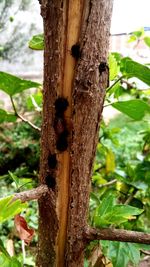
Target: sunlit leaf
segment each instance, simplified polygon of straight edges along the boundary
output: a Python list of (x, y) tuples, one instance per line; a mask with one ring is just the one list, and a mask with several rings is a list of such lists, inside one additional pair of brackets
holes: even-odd
[(150, 85), (150, 69), (146, 66), (137, 62), (132, 60), (131, 58), (126, 57), (121, 60), (121, 65), (120, 69), (124, 76), (126, 76), (128, 78), (135, 77), (147, 84)]
[(5, 72), (0, 72), (0, 90), (4, 91), (6, 93), (10, 96), (12, 96), (25, 90), (32, 88), (36, 88), (40, 86), (40, 84), (39, 83), (28, 80), (21, 79), (15, 76)]
[(0, 199), (0, 222), (3, 222), (11, 218), (15, 215), (19, 213), (28, 206), (26, 205), (28, 204), (23, 203), (18, 199), (19, 200), (12, 201), (12, 200), (14, 196), (8, 196), (10, 197), (5, 197)]
[(115, 58), (111, 53), (109, 56), (109, 78), (110, 80), (114, 80), (118, 73), (118, 67), (117, 62)]
[(150, 47), (150, 37), (149, 36), (145, 36), (144, 39), (145, 44), (149, 47)]
[(136, 120), (140, 120), (144, 117), (146, 112), (149, 112), (150, 114), (150, 106), (145, 102), (139, 99), (134, 99), (136, 100), (122, 101), (116, 102), (112, 104), (112, 106), (121, 112), (127, 115), (133, 119)]
[(34, 36), (33, 36), (31, 40), (29, 42), (29, 48), (33, 49), (34, 50), (43, 50), (44, 48), (44, 35), (43, 34), (39, 34)]
[(112, 150), (108, 150), (106, 156), (106, 172), (107, 174), (111, 172), (114, 172), (115, 168), (115, 156)]
[(20, 267), (22, 266), (20, 262), (19, 262), (15, 256), (11, 257), (7, 257), (5, 254), (0, 252), (0, 266), (3, 267)]
[(30, 96), (27, 100), (27, 107), (29, 110), (33, 110), (34, 109), (38, 111), (41, 111), (42, 99), (42, 94), (40, 93), (36, 94), (34, 94), (30, 95)]
[(137, 40), (137, 37), (133, 35), (131, 35), (128, 40), (128, 44), (129, 43), (133, 42)]
[(141, 38), (139, 37), (143, 36), (144, 32), (144, 28), (142, 28), (138, 30), (133, 32), (133, 36), (134, 34), (137, 38)]

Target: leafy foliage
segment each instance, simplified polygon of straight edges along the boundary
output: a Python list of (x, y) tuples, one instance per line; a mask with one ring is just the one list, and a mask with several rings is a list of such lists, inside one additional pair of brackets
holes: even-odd
[(20, 202), (22, 201), (18, 200), (13, 201), (13, 197), (15, 196), (10, 196), (8, 197), (7, 197), (0, 199), (0, 221), (1, 223), (19, 213), (25, 208), (27, 207), (27, 205)]
[[(149, 190), (150, 172), (150, 129), (148, 119), (150, 110), (149, 101), (150, 91), (139, 90), (139, 85), (137, 80), (132, 80), (134, 77), (150, 86), (150, 71), (149, 67), (134, 61), (130, 58), (124, 58), (118, 53), (112, 53), (109, 58), (111, 87), (107, 88), (106, 103), (122, 113), (107, 125), (103, 120), (99, 137), (99, 141), (92, 179), (92, 186), (89, 221), (91, 225), (98, 227), (103, 227), (116, 226), (121, 229), (121, 228), (144, 231), (148, 230), (150, 217), (149, 204), (150, 188)], [(28, 125), (24, 125), (16, 121), (16, 115), (0, 109), (0, 122), (5, 123), (6, 127), (2, 129), (1, 140), (6, 141), (6, 144), (1, 144), (2, 154), (0, 157), (1, 169), (7, 161), (9, 168), (5, 168), (1, 174), (0, 179), (2, 186), (1, 190), (6, 189), (10, 192), (24, 188), (31, 188), (37, 177), (39, 154), (38, 141), (39, 143), (39, 135)], [(101, 245), (104, 255), (110, 259), (114, 267), (126, 267), (129, 263), (138, 264), (140, 257), (140, 247), (134, 244), (115, 242), (102, 241)], [(12, 98), (17, 94), (21, 97), (21, 93), (30, 88), (36, 87), (40, 88), (40, 84), (30, 81), (26, 81), (7, 73), (0, 72), (0, 88)], [(1, 221), (4, 221), (3, 233), (5, 228), (7, 234), (12, 227), (7, 220), (17, 213), (21, 211), (24, 206), (19, 202), (11, 202), (12, 198), (8, 197), (5, 199), (0, 200), (0, 215)], [(42, 104), (42, 96), (40, 90), (34, 94), (30, 95), (24, 103), (25, 110), (34, 111), (37, 118), (37, 122), (39, 123)], [(20, 266), (20, 263), (14, 257), (10, 257), (5, 249), (2, 241), (0, 244), (0, 260), (1, 266)], [(28, 45), (32, 49), (40, 50), (43, 49), (43, 34), (34, 36)], [(33, 214), (36, 209), (32, 203), (31, 208), (26, 210), (27, 217), (30, 218), (31, 227), (37, 228), (37, 215)], [(131, 42), (143, 36), (143, 30), (134, 32)], [(88, 266), (88, 261), (85, 259), (85, 266)], [(8, 127), (10, 121), (15, 123)], [(145, 44), (149, 40), (145, 37)], [(30, 266), (34, 266), (33, 261)], [(17, 158), (17, 164), (15, 164)]]
[(6, 93), (10, 96), (12, 96), (16, 94), (21, 92), (30, 88), (36, 88), (40, 86), (40, 84), (35, 82), (30, 81), (21, 79), (15, 76), (5, 72), (0, 72), (0, 89)]
[[(112, 226), (129, 230), (149, 232), (149, 223), (150, 217), (149, 206), (150, 192), (149, 188), (150, 174), (150, 128), (149, 123), (150, 99), (149, 84), (150, 70), (148, 65), (141, 64), (127, 57), (123, 58), (119, 53), (112, 53), (109, 58), (110, 74), (111, 84), (107, 91), (105, 103), (106, 109), (108, 105), (111, 111), (114, 107), (119, 113), (108, 123), (102, 122), (99, 137), (99, 143), (97, 147), (97, 152), (92, 179), (92, 190), (90, 202), (90, 213), (89, 220), (92, 225), (98, 227), (107, 227)], [(129, 263), (137, 266), (140, 260), (142, 245), (128, 243), (101, 241), (101, 248), (106, 258), (110, 260), (114, 267), (127, 267)], [(130, 41), (136, 41), (140, 38), (144, 38), (145, 43), (149, 46), (149, 39), (141, 29), (131, 36)], [(139, 87), (145, 83), (146, 90)], [(98, 245), (95, 240), (95, 247)]]

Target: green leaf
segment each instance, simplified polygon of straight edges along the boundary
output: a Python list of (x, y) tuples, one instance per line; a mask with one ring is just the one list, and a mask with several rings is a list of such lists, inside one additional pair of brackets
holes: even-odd
[(149, 85), (150, 85), (150, 69), (146, 66), (139, 63), (127, 57), (126, 57), (121, 60), (121, 67), (120, 69), (124, 76), (126, 76), (128, 78), (135, 77), (139, 79), (145, 83)]
[(0, 266), (3, 267), (10, 267), (10, 261), (6, 255), (4, 253), (0, 252)]
[(88, 261), (85, 259), (84, 260), (84, 267), (89, 267)]
[(100, 205), (96, 208), (94, 216), (94, 225), (97, 226), (102, 226), (102, 225), (106, 223), (104, 221), (103, 223), (103, 218), (105, 215), (105, 214), (109, 213), (112, 209), (114, 205), (114, 197), (113, 195), (109, 195), (109, 196), (103, 199)]
[(43, 34), (39, 34), (34, 36), (33, 36), (31, 40), (29, 42), (29, 48), (33, 49), (34, 50), (43, 50), (44, 48), (44, 35)]
[(91, 192), (90, 195), (90, 200), (91, 200), (97, 204), (98, 206), (100, 203), (100, 199), (99, 201), (98, 195), (93, 192)]
[(112, 104), (112, 106), (121, 112), (127, 115), (133, 119), (136, 120), (141, 120), (144, 116), (146, 112), (150, 112), (150, 106), (145, 102), (139, 99), (135, 99), (135, 100), (124, 101), (120, 101)]
[(17, 258), (13, 256), (14, 257), (11, 257), (10, 263), (10, 267), (21, 267), (22, 265), (17, 259)]
[(127, 205), (114, 205), (114, 196), (110, 196), (106, 198), (105, 198), (96, 210), (95, 213), (94, 218), (94, 222), (95, 226), (99, 227), (103, 226), (107, 226), (111, 224), (113, 224), (118, 225), (127, 221), (130, 219), (134, 219), (136, 214), (137, 215), (138, 215), (142, 213), (143, 211), (142, 209), (138, 209), (138, 208)]
[(124, 89), (121, 85), (120, 81), (118, 81), (118, 82), (113, 85), (115, 86), (111, 86), (111, 88), (112, 89), (108, 90), (108, 94), (110, 95), (114, 94), (114, 97), (117, 98), (122, 95), (122, 94), (124, 91)]
[(20, 267), (22, 266), (20, 262), (18, 261), (16, 257), (12, 256), (14, 257), (9, 257), (9, 258), (3, 253), (0, 252), (0, 266), (3, 267)]
[(150, 47), (150, 37), (149, 36), (145, 36), (144, 39), (145, 44), (149, 47)]
[(128, 44), (129, 43), (133, 42), (137, 40), (137, 37), (135, 35), (131, 35), (128, 40)]
[(28, 80), (21, 79), (15, 76), (5, 72), (0, 72), (0, 90), (4, 91), (6, 93), (10, 96), (12, 96), (25, 90), (31, 88), (36, 88), (40, 86), (40, 84), (39, 83)]
[(14, 114), (9, 113), (6, 111), (2, 109), (0, 109), (0, 123), (7, 122), (15, 122), (17, 118)]
[[(127, 267), (129, 262), (131, 262), (135, 265), (137, 266), (140, 260), (140, 251), (138, 245), (136, 244), (121, 242), (114, 241), (110, 241), (106, 243), (101, 241), (102, 248), (105, 256), (110, 259), (113, 264), (114, 267)], [(107, 246), (107, 251), (106, 249)]]
[(27, 100), (27, 107), (29, 110), (33, 110), (34, 109), (38, 111), (41, 111), (42, 107), (41, 109), (42, 103), (42, 93), (36, 93), (38, 94), (34, 94), (30, 95), (30, 96)]
[(126, 243), (127, 251), (129, 258), (132, 263), (137, 265), (137, 267), (140, 260), (140, 250), (138, 246), (136, 245), (138, 244)]
[(117, 62), (115, 58), (111, 53), (109, 56), (109, 78), (110, 80), (114, 80), (118, 73), (118, 67)]
[(114, 172), (115, 168), (115, 156), (112, 150), (110, 148), (107, 152), (106, 157), (106, 172), (107, 174), (111, 172)]
[(141, 38), (139, 37), (143, 36), (144, 32), (144, 28), (142, 28), (138, 30), (133, 32), (133, 36), (134, 34), (137, 38)]
[(10, 258), (10, 256), (6, 249), (5, 248), (3, 243), (1, 239), (0, 241), (0, 252), (1, 252), (8, 258)]
[(113, 267), (127, 267), (127, 265), (129, 261), (129, 259), (126, 254), (126, 246), (124, 249), (124, 243), (120, 242), (111, 242), (109, 249), (108, 258), (111, 259), (112, 263), (113, 263)]
[(9, 174), (12, 179), (15, 183), (17, 190), (19, 186), (19, 177), (18, 177), (14, 174), (12, 172), (8, 171)]
[(13, 217), (27, 207), (27, 204), (25, 203), (21, 203), (20, 199), (13, 201), (12, 200), (14, 196), (8, 196), (10, 197), (1, 198), (0, 201), (0, 222), (3, 222)]
[(102, 217), (103, 220), (107, 222), (107, 224), (113, 224), (118, 225), (129, 220), (130, 219), (134, 219), (135, 217), (133, 216), (141, 214), (143, 211), (142, 209), (138, 209), (138, 208), (127, 205), (115, 205), (112, 210), (112, 211), (107, 213), (106, 215)]

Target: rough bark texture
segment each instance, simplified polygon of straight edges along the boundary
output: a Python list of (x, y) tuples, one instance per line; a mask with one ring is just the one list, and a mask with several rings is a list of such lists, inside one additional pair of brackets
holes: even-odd
[(107, 68), (105, 72), (100, 75), (99, 70), (100, 62), (107, 62), (108, 50), (109, 35), (112, 6), (112, 1), (98, 0), (89, 2), (88, 10), (86, 13), (86, 17), (84, 27), (84, 31), (81, 35), (81, 41), (82, 52), (81, 59), (77, 65), (73, 91), (73, 105), (72, 109), (73, 127), (72, 132), (71, 155), (70, 182), (70, 198), (68, 216), (68, 226), (66, 258), (66, 262), (65, 266), (83, 266), (83, 251), (84, 245), (82, 237), (83, 230), (87, 222), (87, 216), (89, 203), (90, 181), (93, 161), (95, 154), (100, 121), (105, 93), (105, 88), (107, 87), (108, 75)]
[(141, 232), (124, 230), (120, 229), (110, 229), (112, 228), (104, 229), (100, 229), (88, 228), (88, 226), (85, 230), (84, 235), (84, 239), (88, 242), (95, 240), (108, 240), (115, 241), (128, 242), (146, 244), (150, 244), (150, 234), (145, 233)]
[[(49, 177), (50, 180), (52, 175), (56, 180), (57, 174), (57, 170), (51, 170), (48, 165), (48, 154), (55, 154), (55, 134), (53, 125), (54, 121), (54, 103), (56, 99), (57, 95), (57, 91), (61, 84), (59, 84), (62, 66), (61, 54), (62, 41), (61, 37), (63, 33), (61, 32), (62, 28), (63, 18), (63, 11), (61, 7), (63, 1), (57, 0), (52, 1), (41, 1), (41, 14), (43, 18), (44, 26), (45, 41), (44, 60), (44, 74), (43, 97), (43, 119), (41, 139), (41, 149), (40, 172), (40, 183), (46, 183), (46, 177)], [(57, 182), (52, 194), (51, 196), (51, 192), (39, 200), (39, 239), (38, 250), (37, 265), (42, 267), (55, 266), (56, 254), (55, 248), (56, 244), (56, 238), (58, 230), (58, 218), (56, 212), (57, 183)]]
[[(41, 143), (40, 182), (45, 184), (49, 178), (50, 189), (48, 193), (39, 200), (39, 242), (38, 249), (37, 266), (45, 267), (54, 266), (62, 267), (83, 266), (84, 247), (83, 230), (86, 226), (89, 201), (90, 181), (93, 161), (95, 154), (98, 133), (105, 92), (108, 80), (108, 68), (106, 67), (105, 71), (99, 73), (99, 64), (107, 62), (109, 34), (112, 6), (112, 0), (40, 0), (41, 12), (44, 23), (45, 46), (44, 59), (43, 120), (42, 128)], [(60, 153), (56, 148), (56, 135), (54, 127), (55, 113), (55, 101), (59, 95), (67, 97), (69, 104), (65, 117), (69, 126), (70, 133), (69, 138), (69, 146), (66, 152)], [(70, 52), (71, 48), (77, 41), (80, 45), (81, 53), (81, 57), (77, 60), (72, 57)], [(56, 168), (52, 169), (48, 163), (48, 156), (57, 154), (58, 163)]]

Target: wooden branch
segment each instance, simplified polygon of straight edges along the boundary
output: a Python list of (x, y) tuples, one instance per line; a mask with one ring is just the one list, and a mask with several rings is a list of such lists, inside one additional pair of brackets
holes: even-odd
[(48, 185), (43, 184), (33, 189), (21, 192), (20, 193), (16, 193), (13, 199), (13, 200), (20, 199), (22, 203), (23, 202), (30, 201), (30, 200), (34, 200), (36, 199), (36, 200), (47, 194), (49, 190), (47, 186)]
[(103, 229), (99, 229), (87, 227), (84, 232), (84, 236), (87, 243), (94, 240), (107, 240), (125, 242), (139, 243), (146, 244), (150, 244), (150, 234), (145, 233), (141, 232), (124, 230), (120, 229), (113, 229), (109, 228)]

